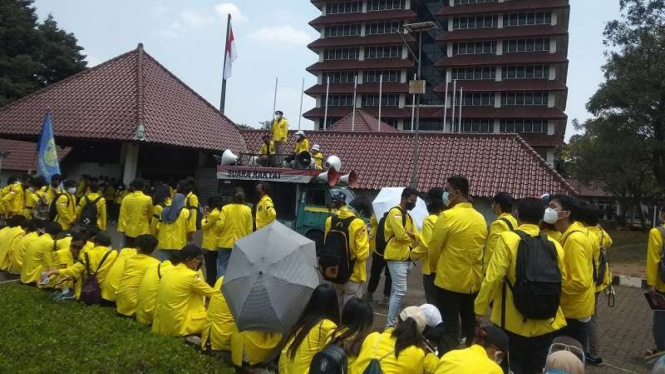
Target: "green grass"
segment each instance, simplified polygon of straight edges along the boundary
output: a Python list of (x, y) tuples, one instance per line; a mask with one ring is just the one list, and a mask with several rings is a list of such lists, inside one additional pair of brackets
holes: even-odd
[(612, 230), (607, 233), (612, 237), (614, 244), (610, 250), (610, 262), (617, 264), (636, 264), (644, 266), (646, 265), (646, 254), (648, 239), (648, 233), (639, 231), (629, 231), (624, 229), (622, 230)]
[(129, 319), (118, 317), (113, 309), (96, 306), (88, 307), (75, 302), (57, 303), (53, 301), (51, 293), (34, 288), (15, 284), (1, 284), (0, 289), (0, 373), (228, 373), (234, 373), (233, 369), (213, 358), (202, 354), (194, 348), (185, 344), (184, 340), (152, 334), (149, 328)]

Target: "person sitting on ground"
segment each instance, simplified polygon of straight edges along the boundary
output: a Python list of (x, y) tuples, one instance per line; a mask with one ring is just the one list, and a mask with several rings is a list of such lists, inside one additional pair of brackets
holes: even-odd
[(7, 220), (7, 225), (8, 229), (2, 231), (0, 235), (0, 270), (7, 271), (11, 268), (11, 263), (14, 250), (18, 242), (22, 239), (25, 234), (23, 227), (27, 220), (24, 216), (18, 215), (14, 215)]
[(585, 374), (585, 369), (584, 365), (576, 355), (568, 351), (558, 351), (551, 354), (547, 357), (546, 365), (543, 371), (544, 374)]
[(135, 316), (138, 300), (139, 287), (148, 269), (158, 265), (159, 261), (151, 256), (158, 243), (157, 239), (151, 235), (140, 235), (135, 242), (138, 252), (135, 256), (126, 259), (123, 273), (116, 291), (116, 302), (118, 314), (130, 317)]
[(426, 326), (422, 334), (424, 345), (429, 350), (438, 356), (438, 352), (445, 348), (441, 346), (442, 340), (444, 336), (445, 329), (440, 311), (432, 304), (424, 304), (418, 307), (422, 310), (426, 317)]
[(275, 142), (270, 139), (272, 138), (268, 135), (263, 135), (262, 139), (263, 143), (261, 144), (259, 162), (260, 165), (266, 167), (274, 165), (274, 156), (276, 153)]
[(314, 159), (314, 169), (317, 170), (323, 170), (323, 161), (325, 157), (325, 155), (321, 152), (320, 151), (320, 145), (318, 144), (314, 144), (316, 145), (313, 145), (311, 150), (312, 156), (313, 161)]
[[(70, 238), (66, 242), (66, 246), (56, 251), (55, 258), (54, 267), (59, 270), (64, 270), (74, 265), (78, 260), (86, 243), (86, 234), (78, 232), (73, 232), (67, 237)], [(67, 290), (73, 289), (74, 298), (79, 299), (82, 287), (82, 282), (73, 282), (64, 276), (59, 276), (53, 279), (52, 279), (50, 283), (54, 288), (59, 289), (68, 294)], [(57, 240), (57, 242), (65, 242), (62, 240)]]
[(152, 328), (152, 332), (162, 335), (171, 336), (184, 336), (194, 334), (200, 334), (205, 324), (206, 309), (204, 302), (204, 297), (210, 298), (218, 292), (209, 286), (200, 276), (199, 270), (203, 263), (203, 254), (201, 249), (194, 245), (187, 245), (180, 251), (179, 256), (182, 262), (164, 274), (160, 282), (157, 294), (154, 318)]
[[(120, 282), (124, 272), (127, 260), (136, 256), (138, 252), (137, 248), (122, 248), (117, 251), (117, 255), (107, 274), (105, 283), (101, 290), (103, 299), (114, 302), (116, 301), (116, 293), (120, 284)], [(136, 240), (134, 244), (136, 245)]]
[(47, 271), (53, 267), (53, 254), (54, 240), (58, 234), (62, 231), (61, 225), (56, 222), (44, 222), (44, 233), (27, 246), (21, 270), (21, 282), (25, 284), (35, 285), (40, 279), (42, 272)]
[(40, 234), (38, 230), (42, 227), (42, 221), (36, 220), (28, 220), (24, 226), (25, 235), (15, 243), (13, 249), (10, 249), (11, 265), (10, 264), (9, 272), (13, 274), (20, 274), (24, 259), (26, 250), (29, 244), (33, 241), (38, 238)]
[(421, 348), (422, 340), (422, 333), (426, 325), (426, 316), (419, 307), (411, 306), (401, 311), (393, 327), (387, 327), (383, 333), (375, 332), (367, 336), (363, 343), (358, 357), (349, 368), (350, 374), (363, 374), (374, 359), (378, 360), (384, 374), (412, 374), (433, 373), (439, 362), (438, 358), (432, 354), (428, 354), (426, 359), (425, 351)]
[(158, 247), (160, 251), (158, 257), (162, 259), (170, 258), (172, 252), (175, 252), (184, 247), (187, 243), (188, 230), (190, 211), (185, 206), (185, 195), (177, 192), (170, 205), (164, 208), (161, 213), (160, 221), (157, 227), (157, 237), (159, 242)]
[[(452, 350), (443, 356), (435, 373), (438, 374), (475, 374), (479, 373), (488, 374), (504, 374), (500, 364), (507, 355), (509, 347), (509, 338), (501, 329), (495, 326), (485, 326), (476, 328), (472, 345), (468, 348), (460, 350)], [(536, 374), (534, 373), (524, 373), (527, 374)]]
[(233, 333), (236, 328), (235, 321), (227, 303), (224, 295), (221, 291), (221, 287), (223, 282), (224, 276), (218, 278), (213, 288), (216, 292), (212, 297), (208, 306), (205, 325), (202, 331), (201, 342), (201, 349), (206, 352), (219, 351), (223, 351), (227, 352), (231, 351), (231, 340)]
[(347, 355), (349, 368), (357, 360), (365, 338), (372, 332), (374, 315), (373, 309), (371, 304), (368, 300), (352, 298), (345, 305), (342, 312), (341, 324), (333, 333), (333, 337), (330, 344), (334, 344), (342, 347)]
[(137, 322), (147, 325), (151, 325), (153, 321), (157, 295), (161, 278), (175, 266), (181, 262), (179, 252), (175, 252), (171, 255), (170, 259), (148, 268), (138, 288), (136, 310), (135, 314)]
[(279, 374), (300, 374), (307, 373), (314, 355), (324, 349), (331, 337), (339, 322), (339, 313), (337, 295), (332, 286), (328, 284), (321, 284), (314, 291), (303, 312), (296, 323), (289, 332), (279, 360)]

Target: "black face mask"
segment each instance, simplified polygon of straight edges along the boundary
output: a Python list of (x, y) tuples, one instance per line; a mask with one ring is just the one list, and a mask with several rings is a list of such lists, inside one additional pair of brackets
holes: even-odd
[(416, 202), (407, 202), (406, 206), (406, 210), (410, 211), (414, 209), (416, 205)]

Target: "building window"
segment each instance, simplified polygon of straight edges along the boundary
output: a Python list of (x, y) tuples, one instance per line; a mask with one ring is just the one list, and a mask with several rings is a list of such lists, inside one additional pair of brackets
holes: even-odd
[(326, 14), (330, 14), (353, 13), (357, 13), (362, 11), (362, 1), (353, 1), (351, 2), (339, 2), (331, 3), (327, 4), (326, 9)]
[(382, 47), (369, 47), (366, 49), (365, 58), (368, 59), (397, 58), (401, 56), (401, 46), (384, 46)]
[(538, 79), (549, 78), (549, 65), (528, 65), (526, 66), (513, 66), (503, 67), (502, 72), (502, 79)]
[(541, 52), (550, 51), (550, 38), (536, 38), (532, 39), (507, 40), (503, 42), (504, 47), (504, 52), (508, 53), (531, 52)]
[(324, 37), (332, 37), (353, 36), (360, 35), (361, 31), (360, 24), (339, 24), (341, 25), (327, 26), (325, 29)]
[(548, 92), (537, 92), (508, 92), (502, 93), (502, 106), (548, 106)]
[(385, 34), (392, 33), (396, 30), (400, 30), (402, 23), (399, 21), (390, 21), (386, 22), (382, 22), (370, 23), (366, 25), (366, 31), (365, 29), (367, 35), (378, 34)]
[(383, 75), (383, 82), (400, 82), (401, 72), (400, 70), (372, 70), (370, 71), (365, 71), (363, 74), (363, 82), (370, 83), (378, 83), (381, 79), (381, 75)]
[(486, 133), (493, 132), (494, 126), (494, 120), (470, 119), (462, 119), (462, 132), (471, 132)]
[(353, 83), (356, 72), (352, 71), (339, 71), (337, 72), (324, 72), (322, 81), (324, 85), (327, 84), (327, 79), (330, 78), (330, 83)]
[(328, 97), (328, 106), (353, 106), (353, 95), (345, 94), (330, 94)]
[(359, 55), (359, 48), (335, 48), (333, 49), (326, 49), (324, 52), (324, 60), (335, 60), (354, 59), (358, 59)]
[(463, 102), (462, 101), (463, 106), (494, 106), (495, 100), (495, 93), (464, 93)]
[(539, 119), (507, 119), (505, 120), (501, 120), (500, 125), (500, 132), (505, 133), (539, 133), (548, 134), (548, 121)]
[(496, 28), (498, 25), (498, 15), (472, 15), (468, 16), (455, 17), (453, 20), (453, 30), (475, 29), (490, 28)]
[(406, 0), (371, 0), (368, 4), (368, 11), (390, 10), (399, 9), (406, 9)]
[(455, 5), (477, 4), (488, 3), (492, 3), (497, 1), (495, 0), (455, 0)]
[(399, 102), (400, 96), (399, 94), (385, 94), (380, 97), (377, 93), (376, 95), (363, 95), (362, 102), (362, 106), (379, 106), (380, 103), (382, 107), (383, 106), (399, 106)]
[(477, 42), (462, 42), (453, 44), (453, 55), (478, 54), (496, 54), (497, 45), (497, 41), (481, 41)]
[(531, 12), (527, 13), (516, 13), (504, 14), (504, 27), (516, 26), (535, 25), (547, 25), (551, 24), (552, 16), (551, 12)]
[(496, 67), (478, 67), (476, 68), (452, 68), (452, 79), (455, 80), (494, 80), (496, 77)]

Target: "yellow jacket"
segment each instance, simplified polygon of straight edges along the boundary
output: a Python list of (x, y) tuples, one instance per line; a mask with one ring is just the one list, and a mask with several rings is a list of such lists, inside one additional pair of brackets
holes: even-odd
[(3, 206), (6, 217), (10, 217), (17, 214), (22, 214), (24, 202), (24, 191), (22, 185), (19, 183), (14, 183), (14, 184), (7, 186), (3, 188), (3, 192), (1, 200), (0, 200)]
[(158, 260), (150, 256), (142, 254), (138, 254), (126, 259), (123, 273), (118, 287), (116, 293), (116, 299), (117, 313), (129, 317), (133, 317), (136, 311), (138, 300), (139, 287), (145, 275), (149, 268), (155, 267), (159, 264)]
[(310, 149), (309, 144), (309, 140), (306, 138), (302, 138), (302, 140), (300, 141), (296, 141), (295, 144), (294, 148), (294, 152), (296, 155), (301, 153), (302, 152), (309, 152)]
[(278, 333), (271, 333), (255, 331), (247, 331), (239, 332), (235, 327), (231, 340), (231, 354), (232, 363), (236, 366), (242, 366), (244, 362), (252, 366), (262, 363), (268, 359), (282, 340), (282, 334)]
[(202, 237), (202, 248), (208, 250), (218, 250), (217, 244), (219, 239), (219, 233), (215, 226), (220, 217), (221, 211), (215, 207), (208, 215), (202, 219), (201, 223), (201, 227), (203, 232)]
[(126, 190), (119, 190), (116, 194), (115, 203), (119, 205), (121, 205), (122, 202), (124, 198), (128, 195), (128, 191)]
[(433, 229), (439, 216), (431, 213), (424, 221), (422, 227), (422, 231), (420, 235), (420, 244), (411, 253), (411, 259), (415, 261), (422, 259), (421, 263), (422, 273), (424, 275), (430, 275), (433, 273), (433, 269), (430, 265), (428, 257), (429, 244), (431, 240)]
[(150, 222), (152, 215), (153, 206), (151, 197), (147, 196), (141, 191), (136, 191), (123, 198), (120, 209), (118, 224), (118, 231), (123, 233), (129, 237), (135, 238), (140, 235), (150, 233)]
[(658, 228), (652, 228), (649, 233), (649, 237), (647, 249), (646, 270), (646, 280), (648, 285), (655, 287), (658, 292), (665, 292), (665, 284), (661, 280), (658, 271), (658, 265), (661, 259), (663, 247), (663, 237)]
[[(54, 253), (54, 268), (60, 270), (66, 269), (74, 265), (74, 259), (71, 252), (70, 248), (56, 250)], [(74, 283), (73, 281), (69, 280), (65, 277), (59, 275), (55, 278), (50, 280), (49, 285), (56, 289), (73, 288), (75, 293), (76, 298), (80, 297), (81, 282)]]
[(185, 203), (185, 207), (189, 210), (190, 214), (188, 220), (187, 233), (192, 233), (197, 231), (197, 225), (198, 213), (199, 201), (198, 196), (191, 192), (186, 196)]
[(277, 216), (272, 199), (268, 195), (264, 195), (260, 200), (257, 205), (256, 210), (256, 230), (259, 230), (264, 227), (275, 221)]
[(218, 220), (215, 225), (219, 236), (217, 247), (225, 249), (232, 249), (236, 241), (252, 233), (253, 228), (252, 215), (251, 210), (247, 205), (231, 203), (224, 206)]
[(325, 159), (325, 155), (323, 153), (319, 152), (312, 155), (313, 160), (314, 159), (316, 170), (323, 170), (323, 160)]
[[(346, 207), (343, 207), (336, 212), (339, 219), (356, 218), (349, 224), (349, 251), (351, 256), (351, 260), (355, 260), (354, 268), (349, 281), (360, 283), (366, 282), (367, 277), (366, 273), (367, 269), (366, 262), (370, 255), (369, 244), (369, 239), (365, 223), (362, 219), (358, 218)], [(326, 238), (331, 228), (332, 217), (328, 217), (325, 223), (325, 234), (324, 238)]]
[[(516, 264), (518, 247), (521, 241), (520, 237), (514, 232), (507, 231), (499, 236), (499, 240), (495, 247), (495, 252), (489, 265), (479, 293), (475, 301), (475, 313), (479, 315), (486, 315), (490, 304), (493, 302), (491, 321), (497, 326), (501, 327), (501, 316), (503, 308), (502, 302), (505, 279), (507, 277), (511, 285), (515, 285), (516, 277)], [(505, 329), (515, 334), (526, 337), (536, 337), (559, 330), (566, 325), (565, 318), (560, 307), (554, 320), (525, 320), (515, 306), (510, 288), (506, 285), (505, 290), (506, 294), (505, 323)], [(564, 264), (564, 253), (559, 243), (548, 238), (557, 251), (557, 259), (562, 277), (562, 288), (565, 287), (566, 271)], [(538, 226), (529, 224), (520, 225), (517, 229), (531, 236), (540, 235), (540, 230)]]
[(170, 198), (167, 198), (167, 201), (163, 204), (158, 204), (153, 207), (153, 214), (151, 219), (150, 228), (150, 234), (158, 238), (158, 227), (161, 219), (161, 215), (163, 210), (166, 206), (170, 206), (171, 202)]
[(107, 228), (107, 215), (106, 202), (105, 198), (100, 195), (100, 193), (90, 193), (80, 200), (77, 208), (76, 215), (80, 220), (81, 213), (83, 209), (87, 205), (86, 197), (92, 204), (97, 198), (101, 197), (97, 204), (97, 225), (100, 230), (105, 231)]
[(470, 347), (465, 349), (450, 351), (442, 357), (439, 365), (436, 370), (435, 374), (446, 374), (450, 373), (461, 374), (502, 374), (503, 371), (499, 365), (489, 358), (486, 351), (482, 346), (474, 344)]
[(231, 351), (231, 338), (236, 327), (234, 319), (223, 294), (222, 295), (221, 288), (224, 277), (218, 278), (214, 286), (214, 290), (217, 291), (211, 298), (207, 311), (205, 325), (202, 332), (201, 342), (203, 350), (206, 350), (208, 343), (213, 351)]
[(158, 235), (157, 237), (159, 242), (158, 249), (175, 250), (181, 250), (187, 243), (187, 229), (190, 215), (190, 211), (186, 209), (182, 209), (177, 219), (173, 223), (169, 224), (162, 222), (158, 223)]
[(53, 266), (53, 253), (54, 239), (48, 234), (43, 234), (32, 242), (27, 248), (21, 270), (21, 283), (32, 283), (40, 281), (41, 272), (51, 269)]
[(472, 294), (479, 290), (482, 279), (482, 254), (486, 239), (487, 229), (484, 217), (472, 207), (471, 203), (461, 203), (441, 213), (434, 228), (429, 249), (430, 266), (436, 269), (435, 284), (439, 287), (454, 292)]
[(289, 339), (284, 347), (283, 347), (279, 361), (279, 374), (308, 374), (312, 358), (317, 353), (323, 350), (328, 343), (334, 331), (337, 327), (335, 323), (325, 318), (311, 329), (296, 351), (295, 359), (291, 360), (288, 354), (289, 348), (293, 342), (293, 338)]
[(57, 215), (54, 221), (61, 225), (63, 230), (69, 230), (71, 226), (75, 223), (76, 219), (76, 198), (71, 194), (66, 192), (57, 199), (56, 204)]
[(491, 224), (489, 229), (486, 246), (485, 246), (483, 258), (483, 274), (485, 274), (493, 253), (500, 240), (499, 238), (503, 232), (511, 231), (511, 229), (504, 220), (510, 221), (513, 230), (517, 228), (518, 224), (516, 219), (509, 213), (503, 213)]
[(541, 231), (546, 234), (549, 238), (558, 242), (560, 242), (562, 234), (559, 231), (546, 228)]
[(110, 184), (105, 188), (104, 192), (103, 190), (105, 200), (108, 201), (113, 202), (113, 201), (115, 198), (116, 193), (116, 189), (111, 185)]
[(595, 299), (595, 285), (593, 281), (593, 270), (592, 266), (593, 256), (593, 248), (592, 239), (587, 229), (580, 222), (575, 222), (562, 235), (561, 242), (563, 247), (566, 272), (566, 280), (565, 285), (562, 291), (561, 302), (561, 307), (566, 318), (573, 319), (583, 319), (594, 315)]
[(63, 190), (59, 188), (55, 188), (51, 186), (46, 186), (48, 187), (44, 187), (43, 191), (45, 191), (46, 195), (46, 201), (49, 205), (49, 207), (54, 198), (59, 194), (63, 193)]
[(271, 128), (272, 137), (271, 141), (278, 142), (286, 143), (288, 134), (288, 121), (283, 117), (279, 120), (273, 121)]
[(9, 271), (12, 267), (12, 259), (14, 256), (14, 252), (18, 244), (25, 234), (25, 231), (19, 226), (0, 230), (0, 270)]
[(369, 239), (370, 249), (374, 254), (376, 251), (376, 237), (378, 230), (378, 221), (376, 217), (377, 216), (373, 214), (369, 221), (370, 226)]
[(273, 155), (276, 153), (274, 141), (270, 141), (268, 146), (265, 142), (262, 142), (260, 150), (260, 155)]
[(23, 210), (23, 214), (26, 218), (31, 219), (33, 218), (33, 212), (36, 207), (38, 202), (42, 199), (42, 196), (44, 196), (44, 192), (40, 191), (33, 191), (27, 190), (23, 192), (25, 201)]
[(409, 347), (403, 350), (399, 353), (399, 357), (395, 357), (395, 351), (396, 338), (392, 337), (393, 328), (388, 328), (382, 333), (376, 332), (369, 334), (363, 343), (359, 356), (349, 367), (349, 374), (362, 374), (373, 358), (379, 359), (382, 370), (384, 374), (412, 374), (433, 373), (439, 361), (434, 355), (428, 354), (426, 359), (425, 353), (420, 347), (414, 346)]
[(101, 290), (102, 292), (102, 296), (105, 300), (112, 301), (116, 301), (116, 294), (125, 270), (126, 262), (129, 259), (137, 255), (137, 250), (134, 248), (125, 248), (120, 250), (119, 250), (115, 260), (109, 270), (105, 280), (104, 285)]
[[(600, 253), (601, 247), (604, 248), (606, 253), (613, 244), (613, 241), (609, 234), (599, 225), (596, 226), (588, 227), (587, 228), (594, 238), (594, 264), (597, 273), (600, 268)], [(612, 283), (612, 277), (609, 264), (605, 264), (607, 265), (604, 277), (600, 286), (596, 286), (595, 292), (600, 292), (607, 288)]]
[(173, 266), (170, 261), (167, 260), (154, 266), (149, 267), (140, 283), (137, 296), (136, 313), (136, 319), (139, 323), (146, 324), (152, 324), (155, 310), (156, 300), (158, 290), (161, 277), (173, 268)]
[(25, 235), (17, 242), (11, 255), (11, 264), (9, 272), (15, 274), (20, 274), (23, 266), (26, 251), (29, 245), (40, 236), (37, 232), (32, 232)]
[[(387, 243), (385, 250), (384, 257), (386, 261), (408, 261), (410, 257), (410, 251), (415, 246), (415, 242), (406, 234), (411, 231), (418, 239), (419, 235), (417, 228), (408, 212), (402, 212), (401, 208), (397, 207), (392, 207), (386, 218), (384, 231), (385, 239)], [(406, 214), (406, 225), (403, 224), (403, 214)]]
[[(102, 291), (102, 298), (108, 301), (113, 301), (108, 299), (109, 295), (108, 292), (104, 292), (105, 288), (108, 289), (107, 281), (109, 272), (113, 265), (118, 255), (118, 251), (112, 250), (108, 247), (102, 246), (98, 246), (86, 252), (89, 262), (90, 271), (94, 273)], [(74, 278), (77, 284), (82, 284), (83, 280), (89, 276), (86, 267), (87, 260), (84, 253), (82, 260), (65, 269), (60, 271), (60, 276), (65, 277)], [(102, 258), (105, 261), (102, 263)]]
[(200, 276), (198, 272), (190, 269), (181, 263), (164, 274), (159, 284), (156, 301), (155, 311), (152, 328), (152, 332), (169, 336), (183, 336), (193, 334), (200, 334), (205, 324), (206, 310), (204, 303), (204, 297), (211, 297), (219, 292), (210, 287)]

